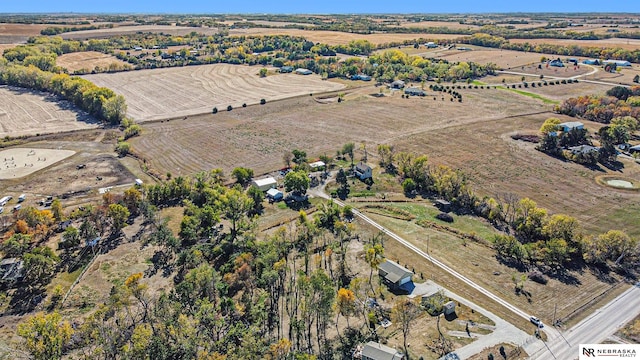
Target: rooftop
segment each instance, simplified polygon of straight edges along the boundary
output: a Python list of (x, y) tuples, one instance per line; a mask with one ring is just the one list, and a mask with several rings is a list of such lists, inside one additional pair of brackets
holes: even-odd
[(362, 351), (362, 355), (368, 358), (376, 360), (400, 360), (404, 359), (404, 355), (395, 349), (381, 344), (376, 342), (370, 341), (364, 347)]
[(387, 260), (380, 264), (378, 267), (379, 270), (384, 273), (384, 277), (390, 282), (395, 283), (399, 281), (407, 276), (412, 276), (413, 272), (407, 269), (393, 261), (387, 259)]

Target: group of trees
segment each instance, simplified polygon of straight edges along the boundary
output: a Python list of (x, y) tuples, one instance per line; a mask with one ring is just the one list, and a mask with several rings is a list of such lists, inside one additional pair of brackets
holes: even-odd
[(571, 116), (581, 117), (589, 120), (608, 124), (614, 118), (629, 116), (637, 119), (640, 118), (640, 86), (627, 87), (617, 86), (607, 91), (607, 96), (596, 96), (588, 95), (575, 98), (569, 98), (555, 108), (555, 112)]
[(621, 48), (607, 48), (592, 46), (566, 45), (550, 44), (547, 43), (533, 44), (527, 42), (521, 43), (513, 43), (501, 36), (494, 35), (484, 32), (479, 32), (467, 37), (458, 40), (462, 43), (466, 43), (474, 45), (510, 50), (569, 56), (579, 56), (600, 59), (609, 59), (624, 60), (632, 62), (640, 62), (640, 50), (632, 50)]
[(491, 199), (489, 218), (493, 221), (497, 220), (509, 224), (514, 231), (514, 235), (497, 235), (493, 240), (493, 245), (499, 256), (506, 260), (512, 261), (519, 265), (542, 267), (556, 271), (562, 271), (568, 263), (584, 261), (591, 264), (605, 265), (608, 260), (625, 269), (631, 269), (640, 257), (640, 249), (637, 239), (631, 238), (622, 231), (612, 230), (597, 236), (585, 235), (576, 219), (572, 217), (562, 214), (549, 215), (546, 209), (539, 208), (533, 200), (526, 198), (518, 200), (512, 195), (506, 195), (495, 199)]

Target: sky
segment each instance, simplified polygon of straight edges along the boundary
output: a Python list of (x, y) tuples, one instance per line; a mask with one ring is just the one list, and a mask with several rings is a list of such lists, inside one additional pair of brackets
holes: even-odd
[(278, 0), (274, 1), (260, 0), (237, 0), (233, 1), (205, 0), (189, 0), (185, 1), (167, 0), (142, 1), (132, 0), (19, 0), (0, 0), (0, 13), (55, 13), (64, 12), (87, 13), (196, 13), (200, 14), (229, 13), (327, 14), (348, 13), (463, 13), (528, 12), (615, 12), (640, 13), (640, 1), (636, 0), (494, 0), (487, 1), (479, 0), (412, 0), (371, 0), (365, 1), (343, 0)]

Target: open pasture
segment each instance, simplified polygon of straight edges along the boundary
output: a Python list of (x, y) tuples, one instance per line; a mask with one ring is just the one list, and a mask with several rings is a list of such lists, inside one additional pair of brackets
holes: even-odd
[(211, 113), (213, 106), (224, 111), (230, 104), (234, 109), (244, 104), (258, 104), (263, 97), (267, 102), (299, 95), (343, 89), (343, 85), (328, 81), (324, 81), (316, 75), (279, 74), (260, 78), (258, 74), (261, 67), (254, 67), (223, 64), (208, 65), (170, 68), (110, 74), (88, 75), (84, 77), (98, 85), (107, 87), (125, 96), (128, 106), (128, 114), (138, 121), (160, 119), (206, 113)]
[(471, 61), (481, 64), (492, 63), (496, 64), (499, 68), (506, 69), (517, 68), (539, 62), (542, 54), (532, 53), (526, 53), (508, 50), (494, 49), (466, 46), (474, 50), (468, 51), (454, 49), (433, 53), (434, 57), (447, 60), (453, 62)]
[(218, 32), (218, 28), (200, 27), (192, 27), (165, 25), (132, 25), (130, 26), (115, 26), (112, 28), (107, 28), (69, 32), (59, 35), (64, 39), (70, 39), (77, 40), (82, 39), (101, 38), (129, 34), (134, 34), (139, 32), (146, 33), (162, 33), (176, 36), (185, 35), (195, 31), (195, 32), (207, 35), (212, 35)]
[[(564, 121), (571, 121), (576, 119), (548, 112), (540, 114), (520, 116), (439, 129), (430, 132), (428, 136), (417, 134), (405, 138), (397, 144), (400, 149), (420, 149), (430, 157), (432, 163), (442, 163), (462, 170), (469, 176), (470, 182), (479, 194), (494, 196), (513, 192), (520, 197), (528, 197), (553, 213), (563, 213), (576, 217), (588, 232), (603, 232), (610, 229), (623, 229), (633, 236), (640, 235), (640, 223), (632, 220), (638, 215), (637, 193), (602, 186), (595, 182), (595, 176), (611, 173), (619, 174), (640, 181), (640, 165), (624, 160), (625, 168), (620, 171), (612, 171), (603, 167), (593, 170), (578, 164), (555, 159), (535, 150), (534, 144), (511, 140), (510, 135), (516, 133), (535, 134), (546, 118), (557, 117)], [(601, 124), (581, 120), (590, 132), (597, 130)]]
[(27, 39), (32, 36), (36, 36), (40, 35), (40, 31), (50, 26), (56, 26), (51, 24), (30, 24), (8, 23), (0, 23), (0, 44), (13, 44), (26, 42)]
[(46, 133), (59, 132), (97, 127), (98, 123), (87, 114), (76, 109), (71, 103), (46, 94), (13, 87), (0, 86), (0, 137), (11, 136), (33, 135), (39, 133)]
[[(146, 125), (142, 136), (130, 140), (134, 150), (146, 158), (149, 165), (163, 174), (170, 172), (174, 175), (183, 175), (218, 167), (223, 168), (228, 175), (234, 167), (242, 166), (254, 169), (257, 175), (283, 167), (282, 155), (286, 150), (301, 149), (307, 151), (310, 159), (323, 154), (333, 155), (345, 142), (366, 143), (370, 153), (374, 153), (376, 144), (385, 143), (397, 144), (410, 134), (430, 138), (430, 132), (441, 128), (503, 118), (524, 113), (544, 111), (548, 108), (539, 101), (495, 89), (461, 91), (464, 102), (450, 101), (450, 97), (428, 91), (428, 97), (403, 99), (397, 93), (376, 99), (368, 95), (378, 93), (378, 88), (371, 86), (367, 95), (364, 88), (346, 96), (347, 102), (321, 104), (308, 96), (237, 109), (230, 112), (224, 111), (214, 115), (208, 114), (186, 119), (151, 123)], [(424, 152), (419, 147), (410, 149), (416, 152)]]
[(110, 67), (110, 65), (115, 64), (117, 68), (132, 67), (131, 65), (111, 55), (93, 51), (88, 51), (84, 52), (77, 52), (60, 55), (56, 60), (56, 65), (67, 69), (71, 73), (78, 70), (85, 69), (91, 71), (97, 67), (105, 69)]
[(394, 42), (400, 42), (406, 40), (411, 40), (421, 38), (439, 40), (437, 39), (448, 40), (454, 40), (464, 36), (462, 35), (452, 34), (402, 33), (359, 34), (355, 33), (340, 32), (336, 31), (287, 29), (277, 28), (250, 28), (248, 29), (233, 29), (229, 31), (230, 35), (283, 35), (300, 36), (305, 38), (310, 41), (324, 43), (330, 45), (335, 45), (346, 44), (354, 40), (367, 40), (375, 45), (380, 44)]

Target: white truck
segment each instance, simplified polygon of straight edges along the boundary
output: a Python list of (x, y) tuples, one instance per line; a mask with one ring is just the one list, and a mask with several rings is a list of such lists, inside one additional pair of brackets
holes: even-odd
[(12, 199), (12, 196), (5, 196), (0, 199), (0, 206), (4, 206), (5, 205)]

